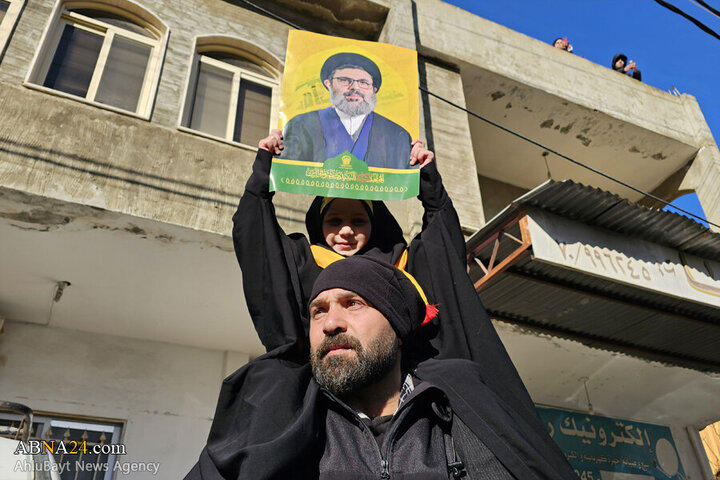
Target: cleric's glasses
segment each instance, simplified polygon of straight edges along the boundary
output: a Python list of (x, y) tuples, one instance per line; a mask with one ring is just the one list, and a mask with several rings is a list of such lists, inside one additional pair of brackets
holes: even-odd
[(364, 89), (368, 89), (372, 86), (372, 82), (368, 80), (364, 79), (355, 79), (347, 77), (332, 77), (332, 79), (336, 81), (341, 86), (345, 88), (350, 88), (354, 82), (359, 88)]

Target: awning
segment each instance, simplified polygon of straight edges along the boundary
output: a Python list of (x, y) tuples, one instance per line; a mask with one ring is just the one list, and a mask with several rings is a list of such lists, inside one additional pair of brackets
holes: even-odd
[(587, 345), (700, 370), (720, 372), (720, 235), (683, 216), (634, 204), (616, 195), (569, 181), (548, 181), (516, 200), (467, 241), (471, 263), (471, 276), (487, 310), (495, 318), (530, 327), (562, 337), (578, 340)]

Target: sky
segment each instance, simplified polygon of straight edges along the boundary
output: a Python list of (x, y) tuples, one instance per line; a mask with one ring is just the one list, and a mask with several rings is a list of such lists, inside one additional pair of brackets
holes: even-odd
[[(574, 48), (574, 53), (598, 64), (609, 67), (614, 54), (623, 53), (635, 61), (642, 73), (642, 81), (664, 91), (675, 88), (696, 98), (716, 140), (720, 139), (720, 41), (701, 30), (691, 22), (651, 0), (444, 0), (477, 15), (549, 44), (557, 37), (567, 37)], [(705, 10), (692, 0), (665, 0), (693, 16), (716, 32), (720, 34), (720, 18)], [(680, 198), (673, 202), (682, 208), (704, 217), (695, 193)], [(720, 0), (704, 0), (714, 8), (720, 11)]]

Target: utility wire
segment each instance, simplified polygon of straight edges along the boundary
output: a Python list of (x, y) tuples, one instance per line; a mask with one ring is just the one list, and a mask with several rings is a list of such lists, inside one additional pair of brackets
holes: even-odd
[(705, 32), (717, 39), (720, 40), (720, 34), (719, 34), (695, 18), (673, 5), (663, 0), (653, 0), (657, 3), (675, 13), (685, 18), (693, 23)]
[[(671, 207), (685, 214), (719, 228), (720, 226), (702, 217), (680, 208), (665, 200), (642, 190), (612, 176), (574, 159), (497, 123), (459, 105), (430, 91), (425, 87), (420, 84), (419, 89), (424, 92), (448, 104), (465, 112), (470, 115), (528, 142), (533, 144), (594, 173), (663, 204)], [(239, 0), (242, 2), (253, 7), (282, 22), (298, 30), (307, 30), (297, 25), (296, 25), (280, 16), (263, 8), (248, 0)], [(711, 30), (698, 21), (673, 6), (668, 4), (662, 0), (654, 0), (657, 2), (684, 16), (708, 31), (714, 36), (720, 40), (720, 35)], [(696, 0), (703, 3), (703, 0)]]
[(716, 16), (720, 17), (720, 11), (719, 11), (708, 4), (705, 1), (701, 0), (689, 0), (701, 6), (708, 11)]
[(547, 146), (527, 137), (461, 106), (430, 91), (423, 86), (419, 86), (420, 90), (450, 105), (463, 111), (472, 116), (515, 136), (550, 152), (568, 161), (614, 182), (663, 204), (670, 206), (690, 216), (708, 223), (720, 229), (720, 225), (713, 223), (702, 217), (680, 208), (665, 200), (650, 193), (629, 184), (612, 176), (561, 153)]
[(256, 9), (279, 21), (299, 30), (307, 30), (303, 28), (276, 14), (248, 0), (240, 0), (241, 2), (251, 6)]

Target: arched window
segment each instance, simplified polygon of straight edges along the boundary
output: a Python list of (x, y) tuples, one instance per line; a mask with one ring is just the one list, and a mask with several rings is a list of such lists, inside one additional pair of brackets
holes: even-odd
[(23, 6), (24, 0), (0, 0), (0, 55), (4, 51), (5, 47)]
[(46, 33), (28, 79), (29, 83), (109, 107), (149, 117), (157, 83), (167, 30), (166, 26), (151, 14), (132, 2), (127, 2), (126, 8), (119, 8), (125, 2), (66, 2), (58, 7), (57, 13)]
[(228, 141), (252, 145), (266, 136), (273, 120), (273, 106), (276, 101), (280, 64), (276, 59), (266, 60), (261, 56), (268, 57), (258, 48), (232, 37), (202, 37), (197, 40), (196, 53), (191, 66), (185, 103), (182, 112), (180, 126)]

